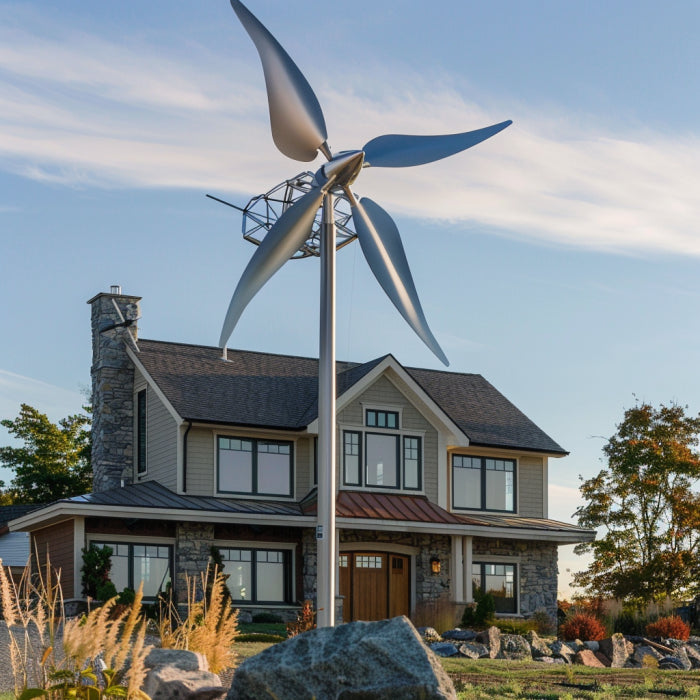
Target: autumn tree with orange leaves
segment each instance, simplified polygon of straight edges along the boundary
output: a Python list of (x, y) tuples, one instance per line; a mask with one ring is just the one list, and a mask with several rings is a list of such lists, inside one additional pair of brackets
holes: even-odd
[(700, 592), (700, 495), (698, 488), (700, 477), (700, 455), (697, 450), (700, 431), (700, 418), (686, 415), (687, 408), (673, 403), (655, 408), (645, 402), (625, 411), (624, 418), (603, 449), (608, 465), (595, 476), (582, 482), (580, 489), (586, 504), (575, 513), (580, 526), (599, 529), (595, 542), (578, 545), (575, 551), (579, 553), (592, 552), (593, 560), (587, 569), (574, 575), (574, 581), (587, 595), (606, 598), (611, 597), (633, 603), (643, 604), (669, 596), (676, 599), (692, 596)]

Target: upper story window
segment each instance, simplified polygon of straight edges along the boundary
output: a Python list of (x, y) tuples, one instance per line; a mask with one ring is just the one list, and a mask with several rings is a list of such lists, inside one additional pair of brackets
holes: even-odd
[(293, 446), (291, 442), (217, 436), (217, 490), (221, 493), (229, 493), (274, 496), (291, 496), (293, 492)]
[(397, 411), (393, 411), (370, 409), (366, 409), (365, 414), (365, 425), (369, 427), (391, 429), (399, 429), (399, 414)]
[(137, 474), (144, 474), (147, 470), (147, 412), (146, 397), (147, 393), (145, 389), (137, 392), (137, 399), (136, 403), (137, 417), (136, 423), (137, 431), (136, 441), (137, 445)]
[(350, 486), (418, 490), (422, 489), (422, 441), (420, 437), (400, 434), (351, 431), (343, 431), (343, 484)]
[(466, 509), (515, 512), (515, 460), (486, 458), (461, 455), (452, 455), (452, 504), (454, 509)]

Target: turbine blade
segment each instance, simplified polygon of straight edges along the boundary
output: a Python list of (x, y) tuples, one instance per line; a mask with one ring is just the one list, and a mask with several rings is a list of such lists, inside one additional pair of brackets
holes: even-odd
[(475, 145), (489, 138), (512, 124), (511, 119), (498, 124), (472, 131), (456, 134), (431, 136), (389, 134), (377, 137), (368, 142), (363, 148), (365, 155), (365, 163), (370, 166), (379, 167), (406, 167), (419, 165), (439, 160), (457, 153)]
[(230, 303), (224, 322), (219, 342), (219, 347), (224, 348), (246, 306), (264, 285), (302, 245), (310, 233), (316, 213), (323, 198), (323, 191), (319, 188), (314, 188), (303, 196), (283, 213), (264, 238), (250, 260), (239, 281)]
[(447, 358), (430, 330), (419, 300), (397, 227), (387, 212), (369, 198), (363, 198), (352, 205), (353, 222), (362, 250), (371, 270), (389, 298), (410, 326), (442, 363), (449, 366)]
[(231, 0), (232, 7), (257, 48), (262, 63), (267, 91), (272, 134), (275, 144), (282, 153), (293, 159), (306, 162), (314, 160), (319, 149), (327, 139), (325, 120), (318, 100), (308, 82), (291, 58), (267, 29), (239, 0)]

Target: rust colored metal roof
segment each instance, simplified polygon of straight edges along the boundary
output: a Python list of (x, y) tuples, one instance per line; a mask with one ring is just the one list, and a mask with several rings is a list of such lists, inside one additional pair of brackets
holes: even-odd
[(347, 491), (340, 491), (337, 498), (336, 507), (336, 517), (380, 519), (384, 520), (452, 524), (463, 524), (459, 518), (431, 502), (424, 496)]

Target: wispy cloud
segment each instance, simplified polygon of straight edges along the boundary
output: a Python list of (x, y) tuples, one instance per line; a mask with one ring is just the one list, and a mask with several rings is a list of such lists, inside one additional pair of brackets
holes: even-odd
[[(374, 136), (384, 132), (435, 133), (481, 127), (511, 117), (516, 124), (471, 152), (421, 168), (364, 171), (357, 188), (395, 213), (465, 223), (508, 235), (562, 245), (634, 254), (668, 253), (700, 256), (700, 236), (697, 229), (697, 192), (700, 186), (700, 143), (694, 135), (673, 137), (647, 132), (630, 132), (620, 138), (621, 126), (601, 119), (587, 123), (579, 115), (553, 114), (532, 106), (508, 105), (486, 112), (457, 94), (449, 83), (425, 85), (416, 76), (414, 94), (374, 90), (364, 77), (347, 75), (344, 89), (316, 84), (331, 130), (331, 145), (337, 149), (360, 146)], [(201, 47), (191, 47), (187, 59), (137, 44), (122, 45), (94, 35), (60, 31), (46, 37), (16, 26), (0, 30), (0, 167), (19, 176), (73, 186), (124, 187), (174, 187), (257, 193), (307, 167), (289, 161), (274, 151), (268, 131), (265, 98), (258, 69), (249, 80), (230, 78), (250, 71), (224, 70), (224, 64)], [(386, 71), (376, 79), (388, 79)]]

